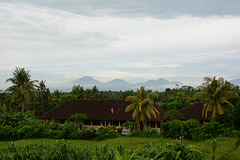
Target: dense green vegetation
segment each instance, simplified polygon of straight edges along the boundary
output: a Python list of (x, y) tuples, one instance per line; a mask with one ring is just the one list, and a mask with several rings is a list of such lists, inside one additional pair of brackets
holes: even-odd
[[(100, 157), (106, 157), (102, 159), (136, 159), (136, 156), (144, 158), (155, 159), (163, 158), (164, 159), (199, 159), (212, 158), (213, 154), (218, 159), (239, 159), (240, 129), (240, 88), (226, 81), (222, 78), (218, 79), (214, 78), (205, 77), (203, 84), (195, 89), (190, 86), (177, 87), (172, 89), (168, 88), (163, 92), (153, 92), (150, 90), (145, 90), (144, 87), (136, 91), (99, 91), (95, 85), (92, 89), (85, 89), (80, 85), (74, 85), (71, 92), (68, 93), (57, 90), (50, 92), (49, 88), (45, 85), (45, 80), (38, 81), (31, 80), (30, 71), (20, 68), (16, 68), (13, 72), (13, 78), (10, 78), (6, 81), (13, 83), (10, 87), (0, 94), (0, 141), (0, 145), (9, 144), (0, 150), (1, 159), (14, 159), (14, 156), (24, 157), (21, 159), (26, 159), (32, 156), (31, 159), (47, 159), (35, 150), (41, 150), (42, 153), (46, 153), (52, 159), (75, 159), (84, 155), (85, 159), (101, 159)], [(112, 126), (86, 129), (83, 125), (88, 116), (81, 114), (72, 115), (64, 124), (59, 124), (56, 120), (49, 124), (35, 118), (71, 99), (125, 99), (133, 103), (126, 108), (126, 112), (133, 110), (133, 118), (136, 122), (126, 122), (123, 126), (130, 129), (131, 133), (126, 137), (120, 137), (122, 127), (118, 127)], [(204, 102), (204, 109), (202, 114), (205, 118), (207, 112), (211, 110), (211, 120), (203, 122), (195, 120), (182, 121), (178, 119), (183, 116), (177, 111), (196, 102)], [(154, 118), (158, 113), (153, 106), (154, 103), (168, 110), (165, 115), (170, 120), (161, 123), (162, 131), (160, 135), (157, 131), (149, 128), (143, 128), (143, 124), (146, 123), (147, 118)], [(9, 140), (31, 139), (32, 138), (72, 139), (70, 144), (64, 141), (54, 142), (54, 145), (41, 143), (26, 144), (22, 148), (18, 146), (18, 142), (10, 144)], [(90, 148), (80, 148), (70, 145), (78, 142), (73, 140), (77, 140)], [(167, 143), (165, 138), (179, 139), (178, 142)], [(181, 142), (191, 143), (199, 147), (199, 150), (187, 144)], [(98, 141), (102, 141), (105, 146), (97, 147)], [(216, 138), (220, 141), (213, 141), (212, 138)], [(59, 158), (54, 153), (61, 154)], [(219, 154), (219, 150), (226, 154)], [(149, 144), (152, 142), (158, 142), (155, 144)], [(95, 144), (93, 147), (88, 144)], [(18, 153), (13, 156), (13, 152)], [(129, 140), (132, 144), (125, 141)], [(135, 143), (134, 140), (140, 141)], [(146, 145), (141, 148), (144, 143)], [(142, 139), (136, 137), (146, 138)]]
[[(10, 157), (13, 151), (11, 149), (15, 148), (20, 155), (26, 155), (36, 154), (35, 156), (39, 155), (40, 150), (44, 150), (40, 153), (47, 153), (46, 148), (51, 153), (47, 154), (40, 154), (43, 156), (50, 155), (55, 156), (51, 154), (53, 151), (57, 152), (59, 156), (64, 156), (66, 150), (71, 152), (66, 152), (73, 155), (80, 152), (87, 158), (89, 154), (91, 156), (96, 155), (100, 155), (99, 151), (102, 151), (104, 153), (109, 152), (109, 154), (116, 154), (115, 150), (117, 149), (120, 154), (122, 155), (125, 149), (129, 150), (130, 155), (140, 147), (144, 145), (144, 152), (141, 152), (142, 155), (148, 155), (153, 152), (154, 154), (155, 149), (165, 149), (173, 145), (179, 146), (180, 140), (156, 138), (147, 138), (125, 137), (121, 137), (114, 139), (110, 139), (103, 141), (99, 142), (95, 141), (77, 140), (70, 140), (62, 141), (50, 139), (37, 139), (19, 140), (14, 142), (14, 144), (10, 141), (0, 141), (0, 155), (7, 152)], [(223, 137), (214, 139), (219, 143), (215, 151), (216, 159), (229, 160), (235, 160), (239, 159), (240, 155), (240, 149), (239, 145), (240, 143), (239, 139), (235, 138), (226, 138)], [(195, 142), (184, 140), (181, 141), (182, 145), (185, 147), (191, 146), (194, 149), (201, 152), (202, 159), (206, 160), (211, 159), (214, 153), (211, 144), (213, 140), (209, 138), (208, 140), (197, 142)], [(29, 154), (20, 154), (21, 151), (30, 150)], [(72, 154), (71, 150), (75, 149), (75, 152), (78, 147), (78, 152)], [(34, 150), (37, 146), (39, 150)], [(80, 154), (79, 157), (83, 157)]]

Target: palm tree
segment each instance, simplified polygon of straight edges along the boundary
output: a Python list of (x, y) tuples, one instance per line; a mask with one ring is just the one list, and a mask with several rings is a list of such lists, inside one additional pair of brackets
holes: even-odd
[(92, 90), (93, 98), (96, 99), (98, 98), (98, 93), (99, 91), (96, 85), (94, 86), (93, 86)]
[(201, 84), (203, 85), (201, 86), (199, 86), (200, 92), (197, 92), (194, 96), (195, 99), (199, 99), (205, 101), (204, 107), (202, 113), (202, 115), (206, 120), (208, 111), (212, 112), (211, 113), (211, 117), (215, 119), (216, 119), (217, 115), (221, 115), (225, 113), (224, 112), (223, 104), (228, 104), (228, 105), (233, 107), (233, 104), (228, 101), (229, 98), (233, 97), (237, 97), (238, 95), (237, 93), (231, 90), (231, 89), (233, 86), (233, 84), (227, 83), (225, 83), (223, 78), (216, 79), (216, 77), (210, 78), (211, 77), (206, 77), (204, 78), (205, 82)]
[(40, 80), (42, 81), (38, 82), (39, 84), (38, 89), (40, 94), (41, 100), (41, 104), (43, 107), (43, 93), (46, 89), (46, 85), (45, 84), (46, 80)]
[(13, 78), (10, 78), (5, 81), (7, 82), (11, 82), (13, 85), (6, 89), (5, 92), (10, 92), (10, 104), (15, 102), (16, 103), (21, 107), (22, 112), (24, 112), (25, 106), (29, 101), (30, 103), (31, 98), (34, 99), (36, 98), (36, 94), (34, 93), (38, 90), (35, 89), (36, 85), (33, 84), (38, 81), (35, 81), (37, 80), (31, 81), (30, 77), (31, 77), (29, 73), (31, 72), (28, 70), (24, 71), (26, 70), (23, 68), (16, 67), (14, 71), (13, 72)]
[(140, 129), (142, 132), (143, 128), (143, 127), (148, 117), (149, 118), (155, 118), (156, 120), (156, 116), (159, 115), (159, 111), (153, 106), (154, 104), (153, 99), (157, 97), (158, 96), (157, 93), (152, 92), (148, 94), (144, 87), (141, 87), (139, 91), (139, 88), (137, 91), (137, 95), (135, 96), (128, 96), (126, 99), (127, 103), (129, 101), (133, 103), (129, 105), (128, 105), (125, 110), (125, 112), (133, 111), (132, 116), (134, 120), (138, 123), (140, 123)]

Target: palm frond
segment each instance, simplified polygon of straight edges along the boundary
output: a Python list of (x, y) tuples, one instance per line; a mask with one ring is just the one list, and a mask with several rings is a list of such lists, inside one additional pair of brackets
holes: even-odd
[(137, 105), (134, 103), (129, 105), (128, 105), (125, 110), (125, 112), (129, 112), (135, 109), (136, 109)]

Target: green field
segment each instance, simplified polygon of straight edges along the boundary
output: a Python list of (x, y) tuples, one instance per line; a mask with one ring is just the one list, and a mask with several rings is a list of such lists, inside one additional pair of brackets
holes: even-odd
[[(96, 142), (97, 141), (79, 140), (69, 140), (71, 146), (84, 147), (90, 148), (94, 151), (97, 146), (100, 145), (109, 145), (112, 147), (122, 144), (123, 145), (128, 149), (129, 149), (133, 150), (144, 144), (151, 143), (153, 143), (157, 145), (165, 145), (169, 142), (173, 141), (177, 141), (173, 139), (169, 139), (151, 138), (146, 138), (126, 137), (119, 137), (115, 139), (110, 139), (102, 141)], [(216, 152), (216, 159), (223, 159), (221, 160), (227, 159), (232, 160), (237, 159), (235, 160), (240, 159), (240, 146), (236, 148), (236, 144), (239, 143), (239, 139), (235, 138), (231, 138), (222, 137), (218, 138), (215, 138), (220, 142)], [(209, 144), (211, 140), (208, 140), (197, 142), (182, 140), (183, 143), (186, 143), (197, 146), (200, 151), (204, 154), (204, 159), (211, 159), (213, 153), (211, 147), (207, 144)], [(15, 141), (16, 146), (22, 146), (28, 143), (34, 143), (38, 142), (51, 145), (55, 145), (58, 141), (54, 139), (23, 139), (25, 140), (21, 140)], [(9, 146), (12, 141), (1, 141), (0, 144), (0, 148)]]

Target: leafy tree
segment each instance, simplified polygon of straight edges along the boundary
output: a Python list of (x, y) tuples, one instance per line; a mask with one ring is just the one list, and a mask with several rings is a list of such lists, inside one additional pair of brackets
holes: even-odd
[(175, 102), (177, 106), (178, 109), (181, 109), (190, 105), (190, 98), (187, 96), (186, 96), (185, 92), (179, 93), (181, 92), (178, 92), (176, 98), (175, 97)]
[(36, 85), (33, 83), (37, 82), (37, 80), (31, 81), (31, 78), (30, 71), (23, 68), (16, 67), (14, 71), (13, 72), (13, 78), (10, 78), (5, 81), (7, 82), (11, 82), (13, 85), (6, 89), (5, 92), (10, 92), (10, 100), (11, 98), (10, 104), (15, 102), (16, 103), (21, 107), (22, 112), (24, 112), (26, 104), (28, 104), (33, 98), (35, 101), (36, 96), (35, 91), (36, 93)]
[(79, 85), (81, 84), (77, 85), (74, 85), (72, 88), (72, 89), (71, 93), (77, 96), (78, 99), (83, 99), (84, 97), (84, 90), (82, 86)]
[(224, 79), (220, 77), (219, 79), (216, 79), (216, 77), (210, 78), (211, 77), (206, 77), (204, 78), (205, 82), (201, 84), (203, 85), (201, 86), (199, 86), (200, 92), (197, 92), (194, 96), (195, 99), (197, 99), (201, 100), (205, 102), (204, 107), (202, 112), (202, 116), (206, 118), (207, 118), (207, 114), (210, 110), (211, 114), (211, 117), (215, 119), (218, 116), (216, 115), (220, 115), (224, 114), (224, 111), (223, 104), (226, 104), (233, 107), (233, 104), (228, 101), (229, 98), (233, 97), (237, 97), (238, 95), (237, 93), (231, 90), (231, 89), (233, 85), (229, 83), (224, 83)]
[(83, 122), (89, 118), (84, 114), (82, 113), (77, 113), (73, 115), (71, 115), (68, 119), (68, 121), (71, 121), (76, 122), (74, 123), (78, 125), (79, 128), (79, 124), (81, 126), (85, 123)]
[(131, 133), (133, 130), (137, 130), (139, 127), (137, 123), (136, 122), (128, 121), (122, 124), (122, 127), (123, 125), (126, 129), (130, 129)]
[(140, 123), (140, 129), (142, 132), (143, 128), (143, 127), (147, 120), (147, 118), (155, 118), (155, 120), (158, 114), (159, 116), (159, 111), (153, 106), (154, 104), (153, 99), (158, 96), (157, 93), (152, 92), (148, 94), (144, 87), (141, 87), (139, 91), (139, 88), (137, 91), (137, 95), (135, 96), (128, 96), (126, 99), (127, 103), (129, 101), (133, 103), (129, 105), (128, 105), (125, 110), (125, 112), (128, 112), (133, 111), (132, 116), (134, 120), (138, 123)]
[(170, 119), (171, 120), (182, 118), (183, 118), (183, 115), (175, 109), (173, 109), (169, 111), (164, 114), (164, 116)]
[(63, 92), (58, 90), (58, 89), (56, 90), (54, 90), (53, 95), (55, 98), (60, 98), (63, 93), (61, 93)]
[(77, 96), (73, 94), (66, 93), (60, 96), (62, 97), (59, 98), (54, 98), (51, 103), (51, 107), (52, 109), (68, 101), (72, 100), (76, 100), (77, 98)]

